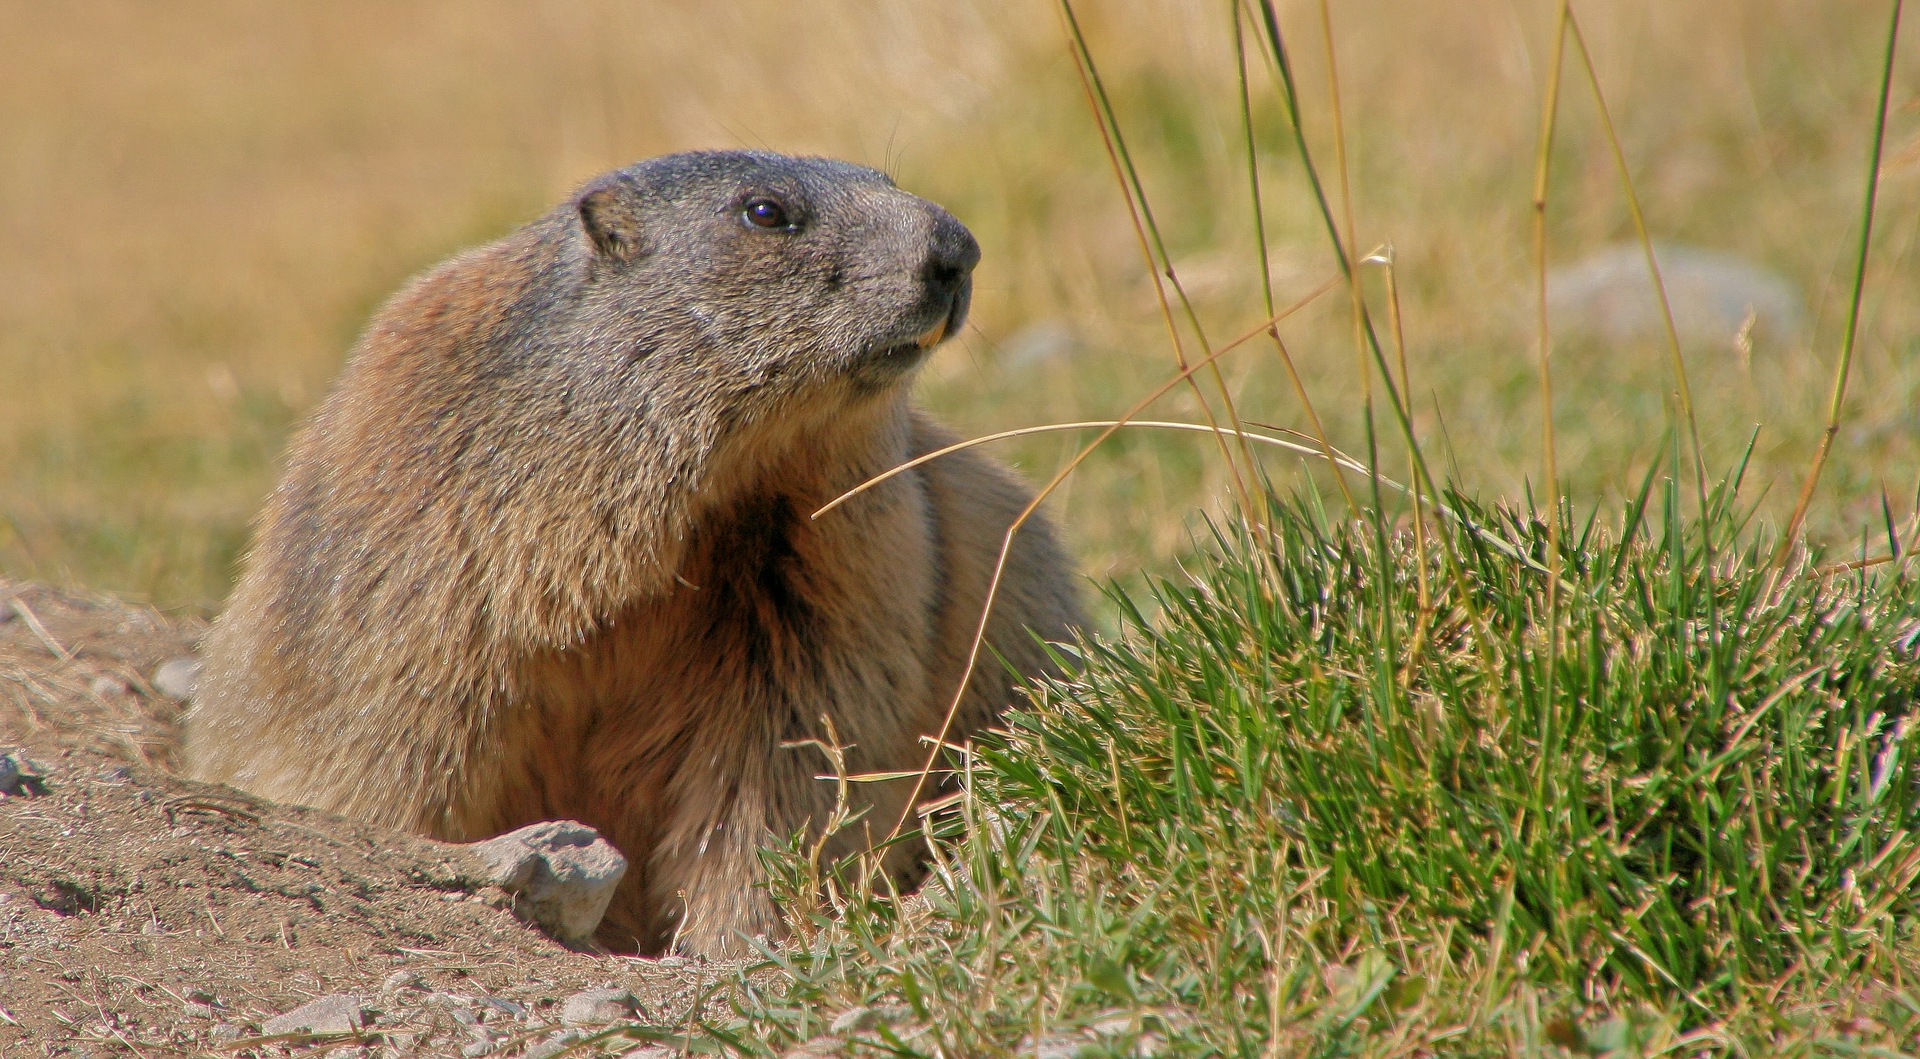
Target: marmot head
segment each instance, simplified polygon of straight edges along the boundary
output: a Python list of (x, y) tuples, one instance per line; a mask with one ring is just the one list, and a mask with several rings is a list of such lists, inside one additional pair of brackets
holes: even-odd
[(715, 391), (778, 398), (838, 389), (850, 396), (871, 395), (900, 383), (935, 344), (959, 329), (967, 311), (979, 248), (969, 231), (940, 206), (903, 191), (881, 172), (844, 162), (742, 151), (684, 153), (653, 159), (605, 175), (585, 186), (572, 202), (586, 265), (584, 297), (600, 320), (608, 312), (636, 321), (634, 357), (673, 350), (677, 376), (692, 366)]

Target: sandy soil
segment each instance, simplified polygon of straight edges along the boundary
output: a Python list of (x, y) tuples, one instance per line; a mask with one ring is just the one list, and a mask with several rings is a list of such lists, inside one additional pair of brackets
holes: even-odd
[[(567, 1042), (560, 1019), (568, 997), (598, 987), (625, 988), (638, 1019), (659, 1026), (683, 1025), (698, 1005), (719, 1000), (708, 988), (723, 968), (687, 960), (651, 960), (569, 950), (516, 919), (461, 848), (358, 824), (318, 811), (266, 803), (231, 789), (190, 782), (172, 774), (181, 705), (153, 686), (159, 665), (187, 654), (204, 628), (105, 598), (77, 599), (40, 586), (0, 582), (0, 753), (11, 753), (34, 778), (0, 801), (0, 1056), (345, 1055), (542, 1055)], [(350, 995), (356, 1031), (261, 1038), (265, 1020), (325, 996)]]

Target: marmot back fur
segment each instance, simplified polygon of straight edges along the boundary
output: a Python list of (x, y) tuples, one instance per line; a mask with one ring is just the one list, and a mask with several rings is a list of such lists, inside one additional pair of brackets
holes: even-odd
[[(234, 593), (210, 636), (185, 746), (193, 776), (454, 841), (477, 840), (543, 819), (574, 818), (598, 828), (630, 861), (600, 939), (628, 951), (738, 952), (740, 936), (779, 931), (756, 854), (771, 839), (826, 820), (835, 794), (820, 752), (781, 744), (824, 736), (829, 716), (856, 772), (918, 769), (958, 684), (1004, 531), (1032, 494), (987, 458), (963, 451), (892, 478), (815, 521), (809, 514), (850, 487), (951, 439), (908, 402), (913, 369), (964, 320), (978, 245), (954, 217), (863, 166), (755, 152), (700, 152), (663, 157), (602, 176), (545, 217), (416, 278), (377, 313), (332, 392), (295, 439)], [(986, 642), (1023, 675), (1048, 671), (1048, 654), (1033, 638), (1064, 639), (1079, 619), (1074, 576), (1046, 524), (1032, 520), (1016, 537)], [(1013, 701), (1016, 682), (984, 652), (953, 730), (957, 737), (988, 723)], [(856, 785), (880, 834), (903, 808), (906, 784)]]

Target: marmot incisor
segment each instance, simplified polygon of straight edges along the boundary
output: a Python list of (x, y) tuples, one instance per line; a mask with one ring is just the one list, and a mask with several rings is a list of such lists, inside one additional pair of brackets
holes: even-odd
[[(771, 837), (825, 821), (835, 795), (821, 753), (780, 744), (826, 736), (820, 717), (830, 715), (853, 772), (917, 770), (957, 687), (1004, 531), (1032, 495), (998, 466), (968, 450), (884, 482), (816, 521), (809, 514), (850, 487), (951, 439), (908, 402), (908, 384), (929, 349), (963, 322), (979, 246), (953, 216), (863, 166), (757, 152), (696, 152), (662, 157), (601, 176), (547, 216), (417, 277), (375, 316), (333, 391), (295, 439), (233, 596), (210, 636), (185, 746), (193, 776), (450, 840), (478, 840), (537, 820), (573, 818), (595, 826), (630, 859), (600, 937), (630, 951), (738, 952), (738, 936), (779, 930), (756, 854)], [(986, 642), (1024, 675), (1050, 668), (1036, 635), (1058, 641), (1080, 620), (1074, 574), (1046, 525), (1032, 521), (1016, 537)], [(953, 733), (975, 731), (1010, 705), (1015, 683), (984, 651)], [(901, 812), (906, 786), (856, 784), (877, 835)]]

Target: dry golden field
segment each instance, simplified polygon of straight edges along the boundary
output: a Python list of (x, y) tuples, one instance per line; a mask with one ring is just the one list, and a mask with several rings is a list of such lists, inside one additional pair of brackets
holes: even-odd
[[(1054, 7), (1038, 0), (511, 4), (488, 0), (307, 4), (0, 1), (0, 574), (107, 588), (172, 607), (210, 608), (222, 597), (287, 433), (319, 398), (370, 311), (410, 273), (532, 217), (595, 172), (669, 150), (743, 145), (838, 155), (888, 169), (903, 186), (948, 205), (984, 243), (973, 325), (925, 373), (922, 399), (969, 432), (1112, 415), (1166, 376), (1173, 364), (1163, 323)], [(1655, 238), (1733, 253), (1786, 279), (1805, 307), (1801, 326), (1690, 343), (1687, 360), (1710, 468), (1729, 468), (1759, 426), (1747, 487), (1782, 517), (1817, 440), (1846, 308), (1885, 29), (1883, 5), (1825, 0), (1626, 0), (1576, 4)], [(1539, 411), (1531, 318), (1531, 185), (1555, 6), (1543, 0), (1348, 0), (1332, 10), (1359, 249), (1395, 247), (1419, 429), (1435, 457), (1483, 495), (1516, 495), (1539, 476)], [(1078, 6), (1180, 273), (1216, 341), (1243, 332), (1263, 316), (1226, 1), (1082, 0)], [(1879, 519), (1881, 489), (1904, 519), (1920, 482), (1920, 46), (1897, 65), (1861, 334), (1846, 416), (1812, 521), (1817, 534), (1844, 543)], [(1055, 499), (1088, 575), (1121, 577), (1179, 554), (1201, 511), (1218, 509), (1226, 477), (1210, 441), (1145, 433), (1120, 437)], [(1575, 498), (1606, 503), (1639, 480), (1669, 424), (1667, 355), (1656, 340), (1568, 335), (1555, 346), (1559, 464)], [(1582, 73), (1568, 68), (1548, 206), (1550, 259), (1565, 264), (1632, 237), (1626, 203)], [(1256, 53), (1248, 64), (1276, 297), (1289, 302), (1335, 273), (1270, 67)], [(1365, 448), (1345, 294), (1336, 290), (1282, 329), (1336, 444)], [(1281, 4), (1316, 162), (1333, 173), (1332, 122), (1318, 4)], [(1223, 362), (1243, 416), (1265, 424), (1305, 425), (1271, 346), (1250, 345)], [(1033, 476), (1046, 475), (1072, 450), (1053, 434), (1001, 446)], [(1282, 489), (1305, 483), (1299, 461), (1274, 457), (1267, 468)], [(1192, 396), (1179, 392), (1156, 416), (1196, 420)]]

